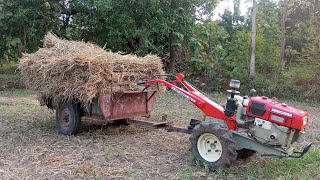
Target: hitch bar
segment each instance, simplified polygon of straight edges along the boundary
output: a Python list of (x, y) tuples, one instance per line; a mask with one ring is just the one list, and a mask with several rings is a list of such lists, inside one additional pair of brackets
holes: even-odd
[(304, 156), (304, 154), (308, 152), (313, 143), (311, 141), (311, 143), (305, 146), (302, 152), (294, 151), (294, 154), (300, 154), (296, 156), (295, 155), (291, 155), (288, 157), (295, 158), (300, 158)]
[(153, 122), (141, 120), (133, 119), (128, 119), (129, 121), (129, 123), (139, 124), (139, 125), (143, 126), (157, 129), (161, 129), (161, 128), (165, 129), (169, 132), (178, 132), (183, 133), (190, 134), (192, 133), (192, 129), (182, 128), (184, 127), (173, 126), (172, 123), (168, 122), (169, 121), (157, 122)]

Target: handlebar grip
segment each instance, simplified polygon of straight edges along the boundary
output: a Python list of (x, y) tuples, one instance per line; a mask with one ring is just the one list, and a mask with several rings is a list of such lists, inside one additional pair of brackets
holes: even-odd
[(138, 85), (145, 85), (145, 81), (141, 81), (136, 84)]

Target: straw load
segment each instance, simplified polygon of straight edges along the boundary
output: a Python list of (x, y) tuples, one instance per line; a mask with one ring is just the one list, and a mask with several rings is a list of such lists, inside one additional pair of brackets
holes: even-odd
[(75, 41), (62, 40), (50, 33), (44, 37), (44, 47), (39, 49), (37, 52), (30, 54), (25, 54), (20, 60), (19, 68), (27, 87), (34, 91), (43, 99), (52, 99), (56, 101), (79, 101), (83, 103), (91, 102), (100, 93), (108, 93), (122, 91), (134, 91), (141, 90), (143, 87), (136, 85), (137, 81), (147, 80), (153, 77), (153, 74), (164, 74), (163, 67), (160, 57), (153, 55), (148, 55), (141, 58), (134, 55), (121, 55), (116, 53), (108, 52), (93, 44)]

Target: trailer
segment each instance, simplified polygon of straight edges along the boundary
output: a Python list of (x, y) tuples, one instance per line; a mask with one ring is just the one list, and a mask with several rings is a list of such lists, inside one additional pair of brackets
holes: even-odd
[(51, 109), (56, 110), (56, 125), (59, 132), (63, 134), (68, 135), (76, 134), (80, 127), (81, 121), (81, 117), (87, 117), (101, 120), (107, 123), (110, 122), (124, 120), (126, 121), (134, 117), (145, 116), (149, 116), (151, 111), (153, 110), (156, 95), (158, 91), (152, 90), (146, 91), (136, 91), (118, 92), (103, 94), (101, 94), (97, 97), (93, 99), (92, 103), (81, 104), (76, 101), (70, 102), (54, 102), (51, 100), (47, 100), (45, 104)]

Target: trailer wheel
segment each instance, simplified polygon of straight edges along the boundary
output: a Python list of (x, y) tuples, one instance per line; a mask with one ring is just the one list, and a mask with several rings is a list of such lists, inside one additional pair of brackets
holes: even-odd
[(76, 134), (78, 131), (80, 127), (81, 118), (78, 106), (76, 104), (68, 103), (60, 103), (57, 108), (56, 111), (56, 124), (57, 128), (61, 134), (68, 135)]
[(220, 167), (225, 167), (229, 166), (236, 160), (237, 156), (236, 147), (235, 143), (232, 138), (232, 133), (228, 130), (224, 128), (219, 124), (207, 121), (205, 121), (195, 127), (190, 137), (191, 147), (193, 153), (194, 153), (195, 157), (198, 161), (202, 162), (207, 165), (211, 169), (216, 169)]

